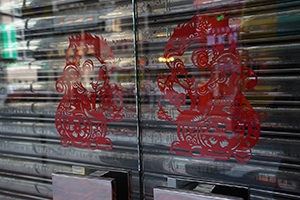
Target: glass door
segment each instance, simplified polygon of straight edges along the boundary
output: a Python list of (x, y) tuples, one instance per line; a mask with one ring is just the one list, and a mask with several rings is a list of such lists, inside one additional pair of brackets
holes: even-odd
[(197, 0), (134, 1), (82, 0), (0, 0), (1, 39), (0, 68), (0, 199), (53, 199), (52, 173), (65, 173), (104, 176), (114, 176), (115, 170), (130, 171), (130, 199), (155, 199), (154, 191), (179, 191), (194, 193), (211, 193), (230, 196), (238, 187), (242, 193), (236, 198), (253, 199), (299, 199), (299, 194), (299, 86), (298, 54), (299, 50), (299, 1), (291, 0), (243, 0)]

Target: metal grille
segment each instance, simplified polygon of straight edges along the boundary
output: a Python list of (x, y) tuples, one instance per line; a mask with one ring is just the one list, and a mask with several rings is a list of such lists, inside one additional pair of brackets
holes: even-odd
[[(190, 179), (216, 181), (250, 185), (250, 199), (299, 199), (300, 176), (299, 171), (299, 67), (299, 58), (300, 0), (247, 0), (243, 1), (231, 0), (227, 1), (209, 0), (205, 1), (177, 0), (134, 1), (137, 7), (137, 32), (133, 32), (133, 10), (131, 1), (61, 0), (44, 1), (36, 0), (15, 0), (7, 1), (1, 0), (1, 25), (15, 25), (10, 29), (2, 28), (2, 40), (7, 30), (15, 30), (15, 45), (8, 49), (3, 41), (2, 49), (0, 89), (0, 199), (52, 199), (51, 173), (56, 172), (72, 172), (72, 165), (96, 167), (116, 167), (132, 170), (131, 199), (139, 199), (139, 189), (137, 134), (135, 67), (139, 69), (140, 86), (139, 91), (140, 96), (139, 103), (141, 114), (142, 154), (144, 194), (146, 199), (153, 199), (153, 187), (167, 185), (167, 178), (174, 176)], [(160, 75), (169, 75), (170, 71), (163, 60), (163, 53), (166, 45), (177, 25), (187, 23), (196, 15), (212, 16), (225, 13), (230, 16), (230, 23), (239, 25), (238, 51), (250, 59), (245, 63), (258, 75), (258, 84), (251, 90), (244, 91), (245, 96), (255, 111), (259, 119), (261, 130), (258, 142), (252, 149), (252, 157), (247, 164), (238, 164), (232, 156), (228, 161), (219, 161), (172, 154), (169, 149), (173, 141), (177, 140), (177, 125), (158, 119), (160, 93), (156, 79)], [(115, 55), (117, 64), (110, 76), (110, 81), (116, 84), (122, 90), (123, 104), (123, 121), (107, 123), (107, 133), (113, 144), (113, 150), (95, 150), (75, 148), (71, 146), (65, 148), (61, 145), (60, 136), (55, 127), (55, 112), (63, 96), (55, 90), (55, 83), (62, 74), (65, 67), (69, 36), (84, 32), (103, 36)], [(137, 66), (135, 66), (134, 39), (136, 33), (138, 40), (136, 45), (138, 58)], [(10, 49), (8, 57), (3, 54)]]

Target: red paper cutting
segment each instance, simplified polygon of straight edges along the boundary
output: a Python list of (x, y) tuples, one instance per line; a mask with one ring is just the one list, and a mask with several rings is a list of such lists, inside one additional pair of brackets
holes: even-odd
[[(119, 121), (123, 119), (120, 113), (122, 109), (122, 91), (113, 83), (109, 83), (109, 76), (114, 67), (114, 54), (103, 37), (94, 36), (88, 33), (84, 33), (69, 38), (70, 43), (67, 52), (66, 61), (66, 65), (63, 70), (63, 75), (56, 81), (56, 90), (60, 93), (65, 93), (57, 109), (55, 120), (56, 128), (60, 135), (60, 139), (63, 146), (67, 147), (71, 144), (75, 147), (80, 148), (99, 149), (110, 150), (113, 146), (110, 139), (106, 137), (107, 129), (106, 124), (115, 120)], [(88, 86), (82, 83), (86, 80), (91, 80)], [(90, 58), (94, 57), (97, 62), (95, 64)]]
[(177, 130), (178, 140), (173, 142), (170, 149), (173, 154), (190, 155), (197, 158), (204, 158), (218, 160), (228, 160), (232, 154), (238, 163), (247, 163), (252, 155), (251, 148), (257, 143), (260, 133), (260, 126), (258, 118), (254, 110), (244, 96), (242, 92), (242, 88), (252, 88), (256, 85), (258, 80), (255, 72), (251, 69), (242, 65), (241, 58), (236, 48), (236, 44), (239, 30), (228, 25), (229, 16), (224, 18), (224, 13), (221, 17), (217, 15), (211, 18), (206, 16), (194, 16), (189, 23), (182, 25), (179, 24), (165, 47), (164, 56), (167, 65), (171, 71), (171, 75), (161, 75), (157, 77), (157, 82), (162, 95), (159, 101), (159, 108), (158, 117), (162, 120), (167, 120), (173, 123), (177, 124)]

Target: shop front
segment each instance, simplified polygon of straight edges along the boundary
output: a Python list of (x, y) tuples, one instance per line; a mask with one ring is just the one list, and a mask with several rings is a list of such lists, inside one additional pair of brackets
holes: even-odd
[(299, 59), (300, 1), (292, 0), (230, 0), (226, 1), (214, 0), (182, 1), (178, 0), (151, 1), (61, 0), (42, 1), (38, 0), (1, 0), (0, 5), (1, 9), (0, 124), (0, 199), (127, 199), (300, 199), (300, 163), (299, 154), (300, 134)]

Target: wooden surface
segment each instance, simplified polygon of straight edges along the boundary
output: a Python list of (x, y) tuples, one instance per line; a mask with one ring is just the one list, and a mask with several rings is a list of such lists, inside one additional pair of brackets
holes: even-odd
[(227, 196), (214, 194), (208, 193), (204, 193), (187, 190), (176, 189), (172, 188), (162, 187), (158, 187), (153, 189), (154, 191), (154, 200), (242, 200), (242, 198)]
[(71, 174), (52, 174), (53, 186), (53, 200), (114, 200), (114, 179), (110, 178), (102, 177), (98, 177), (86, 176)]

